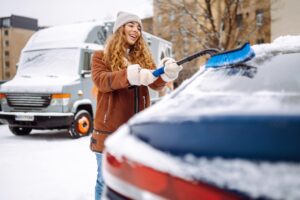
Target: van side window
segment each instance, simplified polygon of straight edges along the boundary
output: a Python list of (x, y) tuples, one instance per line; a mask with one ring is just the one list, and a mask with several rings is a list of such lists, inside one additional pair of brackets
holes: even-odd
[(91, 53), (87, 52), (84, 52), (84, 61), (83, 65), (84, 63), (83, 69), (86, 70), (91, 70)]
[(171, 48), (167, 48), (167, 53), (166, 51), (167, 56), (171, 57), (172, 55), (172, 53)]
[(165, 56), (164, 52), (162, 52), (161, 51), (160, 60), (164, 58)]

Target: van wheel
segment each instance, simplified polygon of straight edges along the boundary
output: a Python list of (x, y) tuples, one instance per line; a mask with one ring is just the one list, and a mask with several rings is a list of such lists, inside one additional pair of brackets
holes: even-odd
[(19, 127), (11, 126), (9, 124), (9, 128), (12, 133), (19, 136), (22, 135), (29, 135), (32, 129), (30, 128), (23, 127)]
[(92, 131), (93, 127), (93, 123), (92, 118), (89, 112), (85, 110), (79, 110), (75, 115), (74, 120), (69, 130), (70, 135), (74, 138), (80, 138), (78, 137), (88, 136)]

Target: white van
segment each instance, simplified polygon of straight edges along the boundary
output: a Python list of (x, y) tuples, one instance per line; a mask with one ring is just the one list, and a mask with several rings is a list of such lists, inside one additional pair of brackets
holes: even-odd
[[(41, 30), (35, 33), (30, 39), (22, 51), (18, 65), (17, 72), (13, 79), (1, 85), (0, 92), (0, 97), (2, 109), (0, 113), (0, 118), (6, 120), (12, 133), (16, 135), (28, 135), (34, 129), (68, 129), (71, 136), (75, 138), (88, 135), (92, 131), (93, 125), (93, 118), (95, 111), (96, 100), (92, 95), (91, 64), (91, 58), (94, 51), (103, 49), (103, 45), (107, 37), (111, 32), (111, 28), (113, 24), (85, 23), (57, 26)], [(150, 46), (152, 52), (157, 63), (161, 56), (171, 56), (171, 43), (147, 33), (143, 33)], [(157, 94), (152, 92), (152, 97), (157, 97)]]

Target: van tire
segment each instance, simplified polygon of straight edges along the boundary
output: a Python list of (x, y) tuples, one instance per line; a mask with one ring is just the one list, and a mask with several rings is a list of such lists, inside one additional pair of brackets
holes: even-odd
[(11, 126), (9, 124), (9, 128), (11, 132), (15, 135), (19, 136), (24, 135), (29, 135), (32, 129), (32, 128), (21, 127)]
[(71, 127), (69, 128), (69, 132), (72, 138), (79, 138), (85, 136), (87, 136), (92, 132), (93, 128), (93, 120), (91, 114), (86, 110), (79, 110), (75, 115), (74, 120), (72, 123)]

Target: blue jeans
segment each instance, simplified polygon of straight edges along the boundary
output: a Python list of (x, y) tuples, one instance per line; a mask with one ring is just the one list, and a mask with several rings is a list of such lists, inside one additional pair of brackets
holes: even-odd
[(104, 187), (104, 182), (102, 174), (102, 158), (103, 154), (101, 153), (96, 153), (97, 167), (98, 165), (97, 170), (97, 177), (95, 189), (95, 200), (99, 200), (101, 199), (101, 195)]

